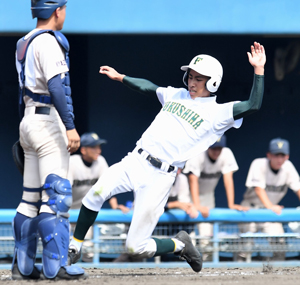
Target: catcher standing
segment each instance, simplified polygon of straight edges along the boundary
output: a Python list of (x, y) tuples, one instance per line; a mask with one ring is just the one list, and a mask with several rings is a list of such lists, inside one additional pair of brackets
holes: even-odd
[(264, 83), (264, 67), (266, 60), (264, 47), (255, 41), (248, 54), (249, 62), (254, 68), (254, 81), (249, 100), (242, 102), (231, 102), (223, 104), (216, 104), (216, 96), (212, 93), (217, 91), (222, 79), (223, 71), (222, 67), (218, 60), (210, 56), (201, 54), (194, 57), (189, 65), (180, 67), (184, 72), (183, 82), (189, 89), (168, 87), (168, 88), (159, 87), (147, 80), (126, 76), (107, 66), (100, 67), (100, 73), (105, 74), (111, 79), (122, 82), (127, 86), (142, 93), (156, 95), (162, 105), (162, 109), (137, 143), (135, 149), (120, 162), (113, 165), (103, 174), (97, 182), (84, 197), (73, 239), (70, 244), (69, 253), (70, 262), (74, 263), (79, 259), (82, 243), (89, 227), (93, 224), (104, 201), (119, 193), (134, 191), (135, 199), (135, 205), (131, 224), (126, 241), (126, 245), (129, 253), (141, 257), (148, 258), (173, 252), (181, 258), (186, 260), (195, 272), (199, 272), (202, 267), (202, 257), (198, 251), (193, 245), (187, 232), (181, 231), (173, 239), (160, 239), (150, 237), (164, 209), (168, 198), (170, 189), (174, 182), (178, 168), (183, 168), (187, 160), (203, 152), (228, 130), (232, 127), (239, 128), (242, 123), (242, 117), (258, 110), (262, 102)]
[[(37, 27), (17, 42), (16, 61), (20, 87), (19, 98), (21, 123), (19, 127), (20, 133), (20, 143), (24, 151), (25, 156), (23, 186), (23, 195), (13, 222), (15, 245), (14, 256), (12, 264), (12, 279), (77, 279), (84, 276), (84, 270), (78, 267), (67, 266), (67, 260), (69, 237), (69, 228), (68, 211), (72, 202), (72, 191), (70, 182), (66, 179), (68, 170), (70, 153), (78, 149), (80, 142), (79, 136), (75, 128), (70, 86), (68, 53), (69, 49), (69, 43), (63, 34), (57, 31), (62, 29), (66, 14), (66, 6), (67, 0), (31, 0), (32, 17), (37, 19)], [(39, 236), (42, 238), (43, 246), (42, 268), (34, 264)]]

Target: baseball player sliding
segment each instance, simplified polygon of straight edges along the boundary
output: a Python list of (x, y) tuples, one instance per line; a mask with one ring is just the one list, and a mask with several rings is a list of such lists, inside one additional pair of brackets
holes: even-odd
[(189, 65), (180, 67), (184, 72), (183, 82), (189, 89), (184, 88), (160, 87), (147, 80), (138, 78), (132, 78), (119, 73), (114, 69), (108, 66), (101, 66), (99, 72), (106, 75), (113, 80), (122, 82), (127, 86), (142, 93), (156, 95), (163, 107), (152, 123), (137, 142), (135, 149), (120, 162), (113, 165), (104, 173), (84, 198), (74, 235), (69, 248), (69, 263), (75, 263), (80, 257), (81, 246), (87, 231), (94, 222), (105, 200), (116, 194), (133, 191), (135, 195), (135, 205), (131, 224), (126, 241), (126, 246), (129, 253), (136, 256), (148, 258), (173, 252), (181, 258), (186, 260), (195, 272), (199, 272), (202, 267), (202, 256), (193, 245), (187, 232), (181, 231), (173, 239), (164, 239), (152, 238), (151, 235), (164, 209), (168, 198), (170, 189), (174, 182), (178, 168), (183, 168), (187, 160), (203, 152), (228, 130), (232, 127), (239, 128), (242, 123), (242, 117), (260, 109), (263, 96), (264, 80), (264, 67), (266, 60), (265, 51), (263, 46), (255, 42), (248, 54), (249, 62), (254, 68), (254, 80), (249, 100), (241, 102), (231, 102), (223, 104), (216, 104), (216, 96), (212, 93), (216, 92), (221, 82), (223, 71), (222, 67), (218, 60), (210, 56), (201, 54), (194, 57)]

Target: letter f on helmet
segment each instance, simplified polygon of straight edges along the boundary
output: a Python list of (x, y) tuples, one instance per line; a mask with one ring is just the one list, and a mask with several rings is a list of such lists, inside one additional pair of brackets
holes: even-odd
[(196, 63), (200, 61), (202, 60), (204, 60), (202, 59), (204, 58), (196, 57), (196, 60), (195, 58), (194, 64), (198, 64)]
[(187, 87), (187, 80), (189, 68), (197, 72), (202, 75), (206, 76), (211, 78), (206, 82), (206, 87), (208, 91), (212, 92), (216, 92), (217, 91), (222, 79), (223, 74), (223, 70), (222, 66), (218, 60), (211, 56), (203, 54), (202, 54), (195, 56), (191, 61), (189, 65), (181, 66), (181, 70), (185, 71), (183, 78), (183, 82)]

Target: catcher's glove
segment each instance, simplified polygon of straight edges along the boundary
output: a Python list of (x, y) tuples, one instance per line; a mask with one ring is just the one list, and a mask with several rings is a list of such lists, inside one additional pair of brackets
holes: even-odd
[(18, 140), (19, 141), (15, 142), (12, 148), (12, 152), (14, 161), (20, 173), (23, 175), (24, 171), (24, 152), (22, 146), (20, 145), (20, 141)]

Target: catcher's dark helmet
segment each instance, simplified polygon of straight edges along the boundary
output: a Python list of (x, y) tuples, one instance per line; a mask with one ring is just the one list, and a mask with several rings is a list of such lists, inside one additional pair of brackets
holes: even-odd
[(67, 0), (31, 0), (31, 4), (32, 18), (35, 18), (48, 19), (57, 8), (64, 6), (67, 2)]

